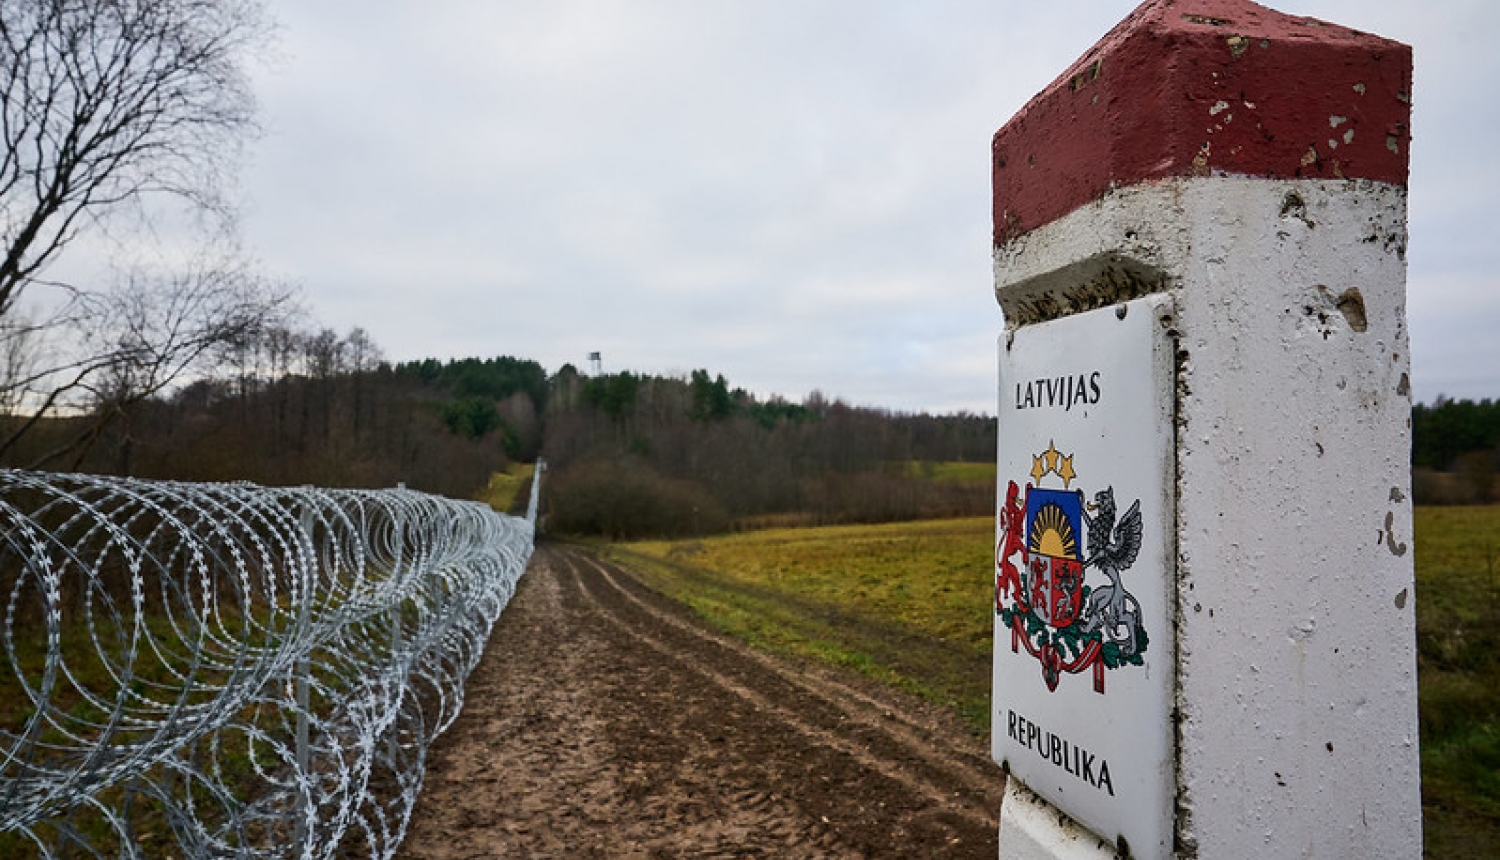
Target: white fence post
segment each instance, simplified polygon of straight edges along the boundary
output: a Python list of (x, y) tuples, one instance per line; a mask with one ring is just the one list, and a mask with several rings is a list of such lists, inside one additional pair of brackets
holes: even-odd
[(1007, 317), (1000, 358), (995, 674), (992, 753), (1012, 774), (1001, 813), (1002, 858), (1416, 858), (1421, 852), (1409, 460), (1410, 381), (1405, 314), (1406, 189), (1412, 53), (1404, 44), (1237, 0), (1153, 0), (1142, 5), (996, 134), (993, 153), (996, 295)]

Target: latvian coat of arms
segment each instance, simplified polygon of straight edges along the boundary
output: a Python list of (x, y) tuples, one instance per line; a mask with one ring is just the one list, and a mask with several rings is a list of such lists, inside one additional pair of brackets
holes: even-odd
[[(1123, 574), (1134, 564), (1142, 544), (1143, 526), (1139, 498), (1119, 516), (1113, 486), (1097, 490), (1089, 502), (1083, 489), (1072, 486), (1078, 478), (1073, 461), (1052, 444), (1036, 457), (1024, 492), (1015, 480), (1008, 481), (1005, 500), (1000, 510), (996, 559), (995, 603), (1002, 625), (1010, 630), (1013, 653), (1023, 648), (1038, 661), (1048, 690), (1056, 690), (1062, 676), (1091, 670), (1095, 692), (1105, 693), (1104, 672), (1130, 665), (1141, 666), (1149, 643), (1139, 604), (1122, 583)], [(1062, 488), (1041, 486), (1049, 480)]]

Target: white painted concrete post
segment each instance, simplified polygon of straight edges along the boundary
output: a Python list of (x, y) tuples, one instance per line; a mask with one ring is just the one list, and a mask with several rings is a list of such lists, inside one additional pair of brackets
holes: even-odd
[(1421, 849), (1409, 461), (1410, 381), (1404, 303), (1411, 56), (1407, 46), (1331, 24), (1286, 16), (1244, 0), (1153, 0), (1144, 4), (997, 133), (994, 143), (996, 293), (1008, 325), (1002, 340), (993, 755), (1013, 773), (1001, 813), (1001, 858), (1418, 858)]

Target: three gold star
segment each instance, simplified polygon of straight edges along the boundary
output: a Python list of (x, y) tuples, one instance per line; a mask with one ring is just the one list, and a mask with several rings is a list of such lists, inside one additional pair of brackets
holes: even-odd
[(1064, 482), (1064, 489), (1068, 488), (1072, 480), (1077, 476), (1073, 468), (1073, 456), (1063, 454), (1055, 448), (1055, 441), (1049, 439), (1049, 448), (1040, 455), (1033, 458), (1033, 468), (1030, 474), (1038, 484), (1044, 476), (1050, 473), (1058, 475)]

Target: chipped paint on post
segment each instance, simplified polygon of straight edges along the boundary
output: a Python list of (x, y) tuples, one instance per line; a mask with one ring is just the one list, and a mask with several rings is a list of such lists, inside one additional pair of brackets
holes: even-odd
[[(1405, 46), (1329, 24), (1284, 16), (1243, 0), (1153, 0), (1143, 6), (995, 136), (995, 290), (1009, 330), (1001, 348), (1125, 302), (1155, 303), (1171, 357), (1163, 384), (1170, 393), (1172, 565), (1166, 574), (1173, 623), (1171, 785), (1171, 838), (1163, 851), (1131, 843), (1131, 857), (1415, 857), (1421, 853), (1409, 461), (1410, 380), (1405, 313), (1406, 194), (1410, 53)], [(1115, 853), (1116, 835), (1067, 800), (1018, 790), (1002, 810), (1001, 856), (1105, 858)], [(997, 635), (996, 651), (1010, 653), (1012, 626)], [(1069, 565), (1050, 563), (1054, 582), (1068, 583)], [(996, 688), (997, 704), (1016, 694), (1010, 678)], [(1004, 536), (1008, 501), (1002, 479), (999, 525)], [(1125, 127), (1109, 129), (1105, 107), (1125, 118)], [(1011, 427), (1032, 435), (1044, 429), (1012, 420)], [(1009, 426), (1001, 408), (1002, 461)], [(1118, 457), (1140, 456), (1127, 444)]]
[(1118, 187), (1172, 177), (1238, 175), (1274, 178), (1368, 179), (1403, 186), (1407, 179), (1412, 55), (1408, 46), (1316, 19), (1288, 16), (1243, 0), (1154, 0), (1141, 6), (1024, 108), (995, 136), (992, 147), (995, 244), (1032, 230)]

